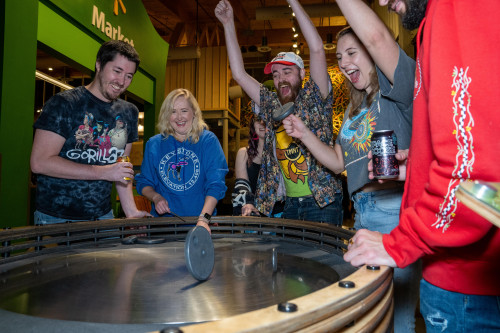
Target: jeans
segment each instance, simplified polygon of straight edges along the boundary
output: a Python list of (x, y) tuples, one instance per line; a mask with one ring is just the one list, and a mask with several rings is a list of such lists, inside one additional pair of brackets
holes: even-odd
[(287, 197), (282, 217), (286, 219), (293, 219), (311, 221), (320, 222), (324, 222), (335, 225), (340, 226), (342, 225), (343, 218), (342, 197), (342, 193), (335, 193), (335, 201), (326, 206), (321, 208), (316, 202), (313, 196), (301, 197)]
[[(89, 221), (84, 219), (85, 220), (77, 219), (79, 220), (60, 218), (56, 217), (45, 214), (36, 210), (34, 213), (34, 224), (37, 225), (43, 225), (61, 223), (70, 222), (72, 222)], [(112, 209), (111, 211), (106, 214), (99, 217), (95, 220), (102, 220), (113, 219), (114, 217)]]
[[(353, 195), (353, 199), (355, 212), (355, 229), (366, 229), (387, 234), (399, 224), (399, 214), (402, 198), (403, 188), (398, 188), (369, 192), (358, 192)], [(420, 260), (403, 269), (395, 268), (393, 277), (394, 287), (394, 332), (415, 332), (415, 313), (418, 300), (418, 296), (419, 290), (418, 285), (421, 278), (421, 267)]]
[(422, 279), (420, 285), (420, 292), (421, 296), (420, 305), (420, 310), (425, 322), (427, 333), (448, 332), (500, 332), (500, 296), (469, 295), (445, 290), (433, 285)]

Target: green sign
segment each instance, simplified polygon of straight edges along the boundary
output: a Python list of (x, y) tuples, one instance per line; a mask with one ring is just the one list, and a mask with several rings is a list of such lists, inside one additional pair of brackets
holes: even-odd
[(137, 0), (41, 0), (39, 6), (38, 33), (38, 40), (68, 58), (93, 71), (95, 64), (95, 56), (99, 47), (103, 41), (114, 39), (124, 40), (135, 47), (141, 58), (140, 70), (136, 74), (132, 83), (128, 90), (151, 104), (161, 104), (161, 99), (158, 103), (154, 103), (155, 93), (162, 99), (164, 94), (155, 87), (155, 83), (164, 87), (164, 76), (168, 51), (168, 45), (158, 34), (154, 28), (141, 1)]

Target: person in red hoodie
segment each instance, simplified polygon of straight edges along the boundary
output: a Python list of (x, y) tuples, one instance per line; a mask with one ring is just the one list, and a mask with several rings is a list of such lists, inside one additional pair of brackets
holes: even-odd
[(497, 88), (500, 84), (500, 59), (497, 55), (500, 42), (500, 26), (496, 20), (500, 15), (500, 1), (452, 0), (379, 0), (379, 3), (400, 14), (405, 27), (411, 29), (418, 27), (410, 24), (420, 23), (417, 38), (417, 61), (414, 97), (412, 138), (407, 163), (405, 189), (402, 202), (399, 226), (388, 235), (359, 229), (343, 258), (355, 266), (364, 264), (383, 265), (403, 268), (422, 257), (423, 273), (420, 289), (420, 310), (426, 323), (426, 332), (500, 332), (500, 229), (474, 212), (457, 199), (456, 192), (460, 183), (478, 180), (493, 182), (500, 182), (500, 136), (498, 128), (500, 113), (496, 111), (498, 94)]

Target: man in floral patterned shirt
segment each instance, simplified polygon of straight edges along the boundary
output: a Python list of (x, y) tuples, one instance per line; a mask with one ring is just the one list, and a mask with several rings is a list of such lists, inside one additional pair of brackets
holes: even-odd
[(288, 0), (310, 49), (310, 79), (302, 87), (305, 71), (302, 59), (292, 52), (281, 52), (263, 69), (266, 74), (272, 73), (276, 92), (272, 92), (246, 73), (236, 35), (233, 11), (228, 0), (221, 0), (214, 11), (224, 28), (228, 54), (233, 77), (248, 95), (256, 104), (256, 114), (263, 119), (270, 130), (266, 136), (261, 168), (256, 193), (256, 208), (267, 216), (271, 214), (275, 202), (286, 198), (285, 208), (283, 214), (283, 218), (307, 220), (331, 223), (337, 225), (342, 225), (342, 187), (340, 178), (319, 164), (300, 141), (296, 141), (287, 135), (281, 123), (273, 121), (272, 112), (289, 102), (294, 102), (294, 111), (315, 134), (326, 144), (333, 145), (332, 112), (333, 97), (331, 81), (327, 71), (326, 59), (321, 38), (303, 8), (297, 0)]

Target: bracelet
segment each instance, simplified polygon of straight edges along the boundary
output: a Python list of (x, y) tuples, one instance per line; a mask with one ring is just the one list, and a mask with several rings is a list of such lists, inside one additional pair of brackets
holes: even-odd
[(154, 204), (156, 200), (155, 200), (157, 196), (162, 196), (158, 193), (156, 193), (151, 199), (151, 200)]
[(207, 219), (204, 215), (200, 215), (198, 219), (199, 222), (200, 220), (204, 222), (208, 225), (210, 224), (210, 220)]

